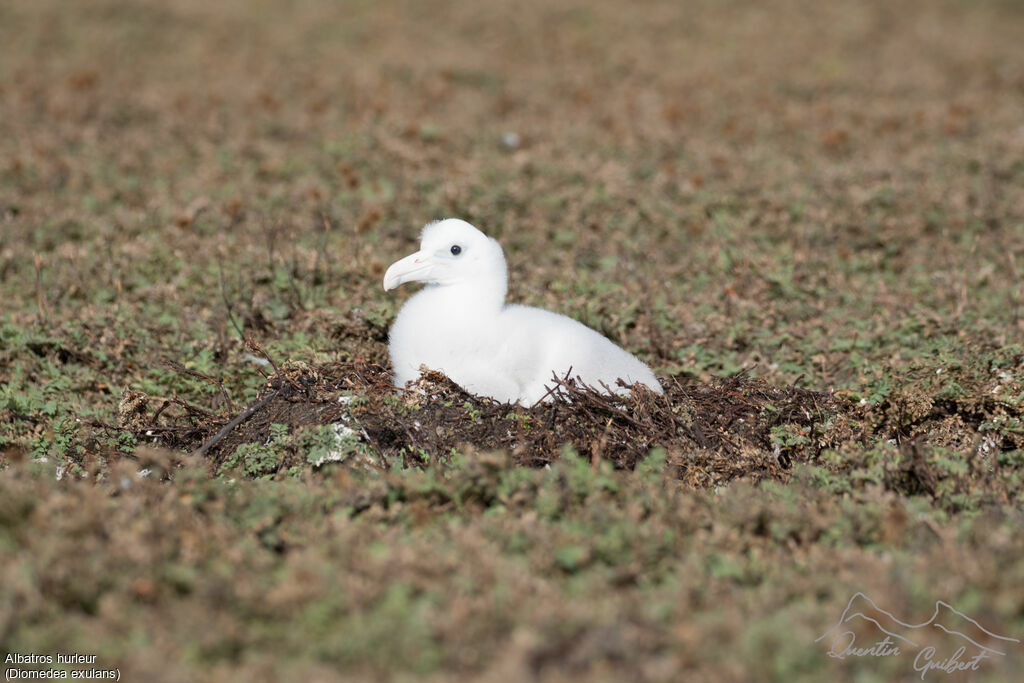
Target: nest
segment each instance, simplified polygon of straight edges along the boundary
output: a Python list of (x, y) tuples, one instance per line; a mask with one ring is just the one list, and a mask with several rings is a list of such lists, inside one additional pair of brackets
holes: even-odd
[[(790, 386), (774, 387), (743, 373), (707, 384), (687, 384), (667, 379), (663, 396), (638, 387), (628, 396), (613, 396), (567, 379), (552, 378), (550, 400), (531, 407), (503, 404), (468, 394), (441, 373), (427, 372), (407, 391), (393, 388), (387, 367), (356, 362), (314, 367), (301, 363), (284, 364), (266, 383), (255, 402), (235, 415), (213, 415), (177, 402), (177, 408), (150, 410), (145, 397), (135, 392), (125, 402), (125, 425), (141, 438), (171, 448), (201, 453), (215, 470), (225, 465), (240, 446), (270, 443), (283, 424), (292, 434), (314, 426), (335, 425), (359, 445), (359, 451), (377, 466), (426, 466), (459, 450), (504, 451), (523, 467), (542, 467), (572, 450), (595, 463), (607, 460), (617, 468), (632, 469), (655, 448), (664, 448), (671, 473), (694, 486), (714, 486), (737, 477), (779, 478), (797, 461), (813, 460), (823, 450), (851, 437), (847, 403), (833, 395)], [(307, 463), (296, 440), (275, 468), (275, 472)]]

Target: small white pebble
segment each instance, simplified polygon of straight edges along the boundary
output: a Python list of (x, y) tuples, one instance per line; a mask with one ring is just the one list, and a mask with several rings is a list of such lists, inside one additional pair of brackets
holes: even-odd
[(514, 149), (518, 148), (521, 142), (520, 136), (516, 132), (508, 131), (502, 135), (502, 144), (509, 149)]

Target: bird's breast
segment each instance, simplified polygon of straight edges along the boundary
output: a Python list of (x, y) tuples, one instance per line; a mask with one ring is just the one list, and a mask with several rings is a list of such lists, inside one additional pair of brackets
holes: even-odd
[(417, 361), (428, 365), (440, 359), (457, 358), (470, 354), (492, 352), (500, 342), (500, 333), (496, 315), (483, 311), (476, 311), (441, 305), (427, 296), (424, 300), (411, 299), (400, 312), (392, 328), (391, 343), (404, 355), (410, 353), (423, 358)]

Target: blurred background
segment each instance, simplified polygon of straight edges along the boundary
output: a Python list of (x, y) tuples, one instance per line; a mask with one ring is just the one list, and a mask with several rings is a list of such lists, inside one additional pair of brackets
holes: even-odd
[[(556, 291), (558, 306), (642, 352), (663, 371), (702, 375), (754, 364), (789, 381), (811, 369), (816, 385), (844, 386), (857, 376), (840, 358), (805, 364), (778, 326), (819, 341), (854, 316), (867, 326), (942, 327), (937, 318), (961, 321), (1002, 343), (1021, 332), (1021, 159), (1024, 152), (1024, 66), (1021, 7), (1015, 2), (742, 2), (294, 2), (42, 2), (6, 2), (0, 10), (0, 181), (3, 229), (0, 275), (12, 309), (38, 313), (35, 255), (48, 314), (135, 297), (169, 302), (163, 311), (213, 324), (209, 281), (220, 269), (235, 300), (258, 300), (245, 312), (253, 325), (286, 324), (312, 308), (392, 307), (375, 286), (385, 265), (409, 250), (425, 221), (457, 215), (500, 237), (510, 257), (513, 298), (539, 304)], [(238, 271), (278, 259), (300, 280), (301, 293), (275, 268), (248, 278)]]

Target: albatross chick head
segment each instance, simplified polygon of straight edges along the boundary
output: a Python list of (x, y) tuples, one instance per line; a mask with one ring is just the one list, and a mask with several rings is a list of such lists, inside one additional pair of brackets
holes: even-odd
[(409, 282), (422, 282), (430, 285), (447, 286), (464, 286), (499, 291), (503, 299), (507, 282), (507, 271), (502, 248), (497, 241), (485, 235), (472, 225), (460, 219), (447, 219), (425, 225), (421, 239), (420, 250), (392, 264), (385, 273), (383, 284), (384, 290), (390, 290)]

